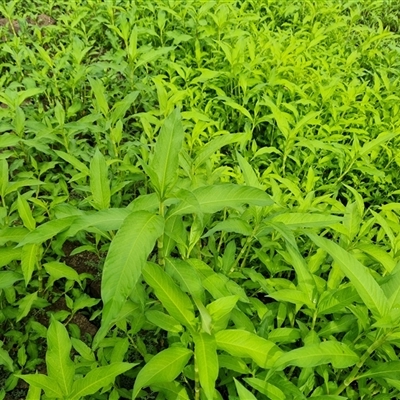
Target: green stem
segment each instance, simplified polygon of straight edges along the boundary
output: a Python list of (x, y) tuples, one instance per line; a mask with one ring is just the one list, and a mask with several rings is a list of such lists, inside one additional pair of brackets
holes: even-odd
[(386, 340), (389, 333), (384, 335), (379, 339), (373, 342), (370, 346), (361, 357), (359, 361), (353, 368), (351, 372), (335, 392), (334, 395), (340, 395), (353, 381), (357, 379), (357, 374), (364, 364), (370, 357), (373, 352), (383, 345)]
[(199, 376), (199, 372), (197, 363), (196, 356), (194, 356), (194, 363), (195, 381), (195, 400), (200, 400), (200, 393)]
[[(163, 267), (164, 267), (165, 263), (164, 252), (164, 234), (162, 234), (159, 238), (157, 242), (158, 252), (158, 261), (160, 266)], [(160, 201), (159, 212), (160, 216), (164, 217), (165, 211), (164, 203), (162, 200)]]

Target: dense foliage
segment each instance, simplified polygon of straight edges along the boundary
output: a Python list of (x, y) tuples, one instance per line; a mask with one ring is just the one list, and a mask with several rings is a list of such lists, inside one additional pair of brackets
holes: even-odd
[(400, 7), (396, 1), (272, 0), (193, 1), (167, 0), (145, 1), (15, 0), (0, 4), (0, 270), (0, 399), (231, 399), (391, 399), (400, 397), (400, 250), (400, 149)]

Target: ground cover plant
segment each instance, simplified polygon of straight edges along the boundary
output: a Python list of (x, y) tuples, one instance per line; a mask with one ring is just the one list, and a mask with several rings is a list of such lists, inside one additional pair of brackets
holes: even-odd
[(399, 179), (400, 8), (396, 1), (262, 0), (234, 1), (56, 1), (26, 0), (0, 3), (0, 399), (207, 399), (391, 399), (400, 397), (400, 348)]

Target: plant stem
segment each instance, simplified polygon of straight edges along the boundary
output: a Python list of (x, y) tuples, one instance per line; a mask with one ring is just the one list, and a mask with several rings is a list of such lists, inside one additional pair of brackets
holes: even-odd
[(374, 351), (384, 344), (389, 333), (384, 335), (379, 339), (373, 342), (370, 346), (361, 357), (359, 361), (353, 368), (351, 372), (335, 392), (334, 395), (340, 395), (353, 381), (357, 379), (357, 375), (359, 371), (363, 365), (371, 355)]
[[(164, 252), (164, 234), (162, 234), (157, 241), (158, 253), (158, 261), (160, 266), (163, 267), (164, 267), (165, 263)], [(160, 201), (159, 212), (160, 216), (164, 217), (165, 209), (163, 200)]]

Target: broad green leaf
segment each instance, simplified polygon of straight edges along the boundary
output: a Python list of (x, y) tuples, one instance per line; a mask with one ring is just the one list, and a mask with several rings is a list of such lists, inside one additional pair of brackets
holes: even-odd
[(283, 289), (270, 293), (268, 296), (280, 302), (287, 302), (295, 304), (299, 306), (306, 305), (311, 309), (315, 309), (315, 304), (309, 298), (306, 293), (299, 290), (287, 289)]
[(380, 146), (384, 143), (392, 139), (397, 136), (400, 132), (400, 130), (399, 130), (395, 132), (385, 132), (381, 133), (378, 137), (370, 141), (366, 141), (368, 142), (363, 146), (359, 152), (359, 156), (363, 157), (365, 155), (372, 151), (375, 147), (379, 147)]
[(159, 193), (162, 200), (166, 194), (172, 187), (176, 180), (179, 161), (179, 154), (183, 143), (184, 133), (180, 114), (178, 109), (175, 109), (165, 120), (158, 136), (153, 158), (150, 163), (150, 167), (157, 177), (158, 182), (152, 182)]
[(18, 301), (19, 310), (18, 311), (17, 318), (17, 322), (21, 320), (28, 315), (34, 303), (38, 298), (38, 292), (34, 292), (29, 294), (28, 294), (24, 297)]
[(248, 222), (243, 220), (239, 218), (229, 218), (224, 221), (218, 223), (204, 235), (201, 237), (204, 238), (208, 237), (218, 231), (233, 233), (237, 233), (244, 236), (250, 236), (253, 230)]
[[(3, 199), (5, 197), (5, 193), (8, 185), (9, 179), (9, 173), (8, 164), (7, 160), (1, 158), (0, 163), (0, 195)], [(0, 135), (0, 149), (1, 147), (1, 143), (2, 139)]]
[(110, 192), (110, 183), (108, 177), (108, 169), (106, 161), (102, 153), (97, 149), (91, 161), (90, 166), (90, 188), (93, 198), (93, 203), (95, 207), (101, 210), (109, 208), (111, 195)]
[(172, 278), (178, 282), (182, 290), (190, 294), (194, 297), (201, 299), (203, 299), (204, 295), (204, 289), (201, 280), (193, 266), (182, 260), (170, 257), (167, 257), (165, 261), (165, 270)]
[(0, 246), (2, 246), (8, 242), (18, 243), (19, 242), (23, 240), (23, 238), (27, 235), (29, 231), (26, 228), (22, 227), (7, 227), (0, 230)]
[(26, 375), (15, 375), (15, 376), (24, 380), (30, 385), (39, 388), (43, 390), (48, 398), (53, 398), (60, 399), (64, 398), (64, 395), (56, 380), (53, 379), (48, 376), (41, 374), (30, 374)]
[(341, 222), (343, 218), (327, 214), (327, 215), (322, 214), (310, 213), (283, 213), (277, 215), (273, 217), (268, 221), (275, 222), (282, 222), (286, 226), (291, 229), (296, 229), (326, 227), (336, 224)]
[(354, 287), (346, 287), (343, 288), (326, 291), (322, 294), (319, 300), (318, 305), (318, 315), (324, 315), (339, 312), (344, 308), (353, 303), (360, 298), (359, 297)]
[(358, 244), (356, 247), (366, 253), (378, 262), (383, 265), (387, 272), (390, 273), (392, 272), (396, 265), (396, 262), (391, 255), (381, 248), (373, 244), (366, 243), (364, 244)]
[(40, 251), (40, 245), (36, 244), (27, 244), (22, 247), (21, 260), (21, 268), (24, 276), (25, 282), (26, 287), (30, 281), (38, 259), (38, 255)]
[(268, 382), (267, 381), (256, 378), (244, 378), (245, 381), (259, 392), (267, 396), (269, 398), (267, 399), (276, 400), (284, 400), (287, 398), (286, 397), (283, 391), (277, 387)]
[(290, 243), (287, 243), (287, 249), (292, 261), (292, 265), (296, 273), (298, 287), (307, 297), (310, 303), (316, 303), (316, 298), (315, 298), (317, 290), (313, 277), (304, 259), (301, 255), (297, 247), (295, 248), (290, 245)]
[(261, 368), (272, 368), (277, 358), (281, 357), (282, 351), (274, 343), (247, 331), (238, 329), (236, 330), (231, 329), (217, 332), (215, 336), (218, 348), (225, 351), (235, 357), (252, 358)]
[(78, 282), (80, 282), (80, 279), (78, 274), (75, 269), (72, 268), (63, 263), (55, 261), (54, 261), (47, 263), (43, 264), (43, 266), (48, 274), (52, 277), (53, 280), (57, 280), (63, 278), (64, 278)]
[(26, 400), (40, 400), (41, 398), (41, 393), (42, 389), (34, 386), (30, 385), (26, 398)]
[(285, 328), (281, 328), (273, 329), (268, 335), (268, 340), (269, 340), (275, 343), (291, 343), (301, 338), (300, 332), (299, 329), (284, 327)]
[(63, 152), (64, 151), (54, 150), (55, 153), (61, 158), (66, 161), (70, 164), (77, 170), (87, 176), (90, 174), (89, 168), (83, 163), (76, 158), (76, 157), (71, 154)]
[(233, 371), (237, 372), (241, 374), (249, 374), (251, 373), (250, 369), (244, 361), (239, 358), (235, 357), (225, 354), (219, 354), (218, 357), (219, 363), (219, 367), (222, 368), (226, 368)]
[(96, 358), (91, 348), (89, 347), (82, 341), (71, 336), (70, 340), (73, 347), (75, 351), (79, 353), (79, 354), (84, 360), (94, 362), (96, 361)]
[(67, 236), (74, 236), (81, 230), (85, 230), (91, 227), (97, 228), (103, 231), (109, 231), (118, 230), (121, 226), (126, 217), (132, 212), (125, 208), (111, 208), (95, 212), (86, 212), (85, 214), (77, 216), (73, 223), (67, 232)]
[(275, 363), (274, 367), (281, 370), (290, 365), (305, 368), (310, 368), (326, 364), (331, 363), (334, 368), (347, 368), (357, 363), (359, 359), (358, 355), (348, 348), (344, 343), (333, 341), (326, 341), (318, 344), (307, 346), (290, 351), (282, 355)]
[(65, 217), (67, 218), (56, 219), (43, 224), (39, 226), (34, 230), (29, 233), (18, 245), (17, 248), (31, 243), (38, 244), (42, 243), (49, 239), (50, 239), (71, 226), (76, 217), (77, 216)]
[(14, 260), (17, 260), (21, 258), (21, 253), (22, 253), (20, 248), (16, 248), (4, 247), (0, 249), (0, 267), (6, 266), (7, 265)]
[[(13, 372), (14, 370), (13, 361), (6, 350), (0, 347), (0, 365), (1, 365), (5, 366), (8, 371)], [(1, 347), (3, 343), (0, 340), (0, 345)]]
[(36, 179), (25, 179), (18, 181), (9, 183), (5, 192), (5, 195), (12, 193), (16, 191), (20, 188), (22, 187), (26, 187), (42, 185), (45, 183), (41, 181)]
[(75, 372), (75, 366), (70, 357), (71, 346), (71, 342), (67, 331), (63, 324), (53, 318), (47, 332), (47, 347), (46, 358), (47, 372), (48, 376), (52, 381), (57, 382), (64, 396), (69, 395), (71, 391)]
[(174, 283), (172, 279), (167, 273), (163, 271), (161, 267), (155, 264), (148, 262), (143, 268), (142, 272), (144, 278), (148, 285), (152, 287), (155, 293), (155, 294), (169, 314), (179, 322), (184, 325), (190, 330), (194, 330), (194, 322), (195, 318), (193, 305), (189, 297)]
[(165, 396), (167, 400), (188, 400), (190, 399), (185, 388), (177, 382), (166, 382), (164, 383), (159, 383), (156, 385), (151, 385), (151, 389), (155, 391), (161, 391)]
[(156, 355), (140, 370), (138, 375), (137, 375), (133, 389), (132, 400), (136, 399), (141, 389), (151, 385), (167, 382), (171, 382), (180, 374), (192, 355), (190, 350), (180, 347), (172, 347), (174, 348), (169, 348), (160, 352)]
[(146, 318), (155, 325), (168, 332), (172, 332), (177, 333), (183, 331), (182, 325), (174, 318), (169, 315), (159, 311), (155, 310), (150, 310), (145, 313)]
[(336, 262), (345, 275), (349, 278), (362, 300), (375, 316), (382, 317), (388, 313), (389, 309), (389, 303), (384, 293), (381, 288), (369, 272), (367, 268), (360, 263), (357, 259), (345, 250), (333, 242), (313, 234), (308, 234), (308, 235), (316, 245), (326, 251)]
[(240, 400), (257, 400), (255, 396), (238, 381), (234, 378), (234, 380), (237, 392)]
[[(244, 204), (263, 206), (273, 205), (273, 202), (269, 195), (260, 189), (247, 186), (243, 186), (232, 184), (220, 184), (216, 185), (204, 186), (194, 190), (193, 193), (197, 199), (202, 213), (215, 213), (227, 207), (238, 207)], [(183, 202), (174, 209), (174, 215), (190, 213), (194, 212), (193, 207), (189, 204)]]
[(198, 370), (200, 384), (203, 389), (207, 399), (209, 400), (213, 400), (215, 389), (215, 383), (217, 379), (219, 371), (218, 359), (215, 338), (212, 336), (204, 332), (199, 332), (201, 333), (193, 334), (193, 338), (195, 346), (195, 352), (194, 350), (196, 367)]
[(377, 378), (387, 378), (399, 380), (400, 378), (400, 361), (387, 361), (385, 362), (377, 363), (374, 367), (361, 374), (357, 376), (357, 379), (370, 378), (374, 379)]
[(5, 133), (2, 133), (0, 136), (0, 148), (11, 147), (15, 146), (22, 140), (17, 135)]
[(5, 289), (9, 287), (12, 287), (14, 283), (19, 281), (23, 279), (23, 276), (19, 273), (12, 271), (0, 271), (0, 290)]
[(236, 154), (240, 168), (241, 168), (244, 178), (244, 180), (247, 186), (255, 187), (261, 189), (262, 187), (257, 176), (249, 162), (237, 152)]
[(108, 116), (109, 109), (105, 93), (105, 89), (101, 81), (100, 80), (96, 80), (89, 77), (89, 81), (95, 96), (97, 106), (100, 111), (104, 116)]
[(71, 400), (79, 400), (86, 396), (88, 396), (97, 393), (101, 389), (113, 383), (117, 376), (129, 370), (137, 364), (121, 362), (116, 362), (109, 365), (95, 368), (90, 371), (82, 378), (74, 381), (72, 391), (68, 399)]
[(241, 141), (245, 136), (242, 134), (224, 134), (226, 135), (221, 135), (213, 139), (203, 146), (199, 150), (193, 162), (193, 168), (196, 170), (218, 150), (224, 146)]
[(210, 303), (206, 307), (209, 313), (212, 318), (212, 328), (215, 333), (223, 329), (226, 329), (227, 324), (228, 324), (231, 312), (236, 305), (237, 302), (240, 298), (235, 295), (233, 296), (222, 297)]
[(101, 293), (104, 306), (102, 323), (102, 327), (97, 336), (105, 335), (111, 322), (118, 314), (127, 298), (134, 288), (142, 272), (142, 268), (146, 262), (149, 255), (153, 249), (157, 239), (163, 233), (164, 223), (163, 218), (145, 211), (138, 211), (130, 214), (124, 221), (121, 227), (111, 243), (103, 269)]

